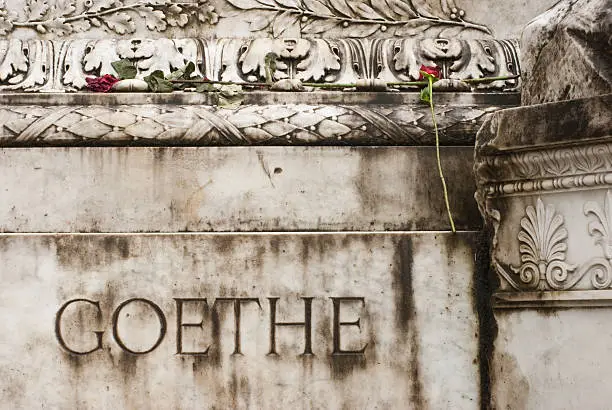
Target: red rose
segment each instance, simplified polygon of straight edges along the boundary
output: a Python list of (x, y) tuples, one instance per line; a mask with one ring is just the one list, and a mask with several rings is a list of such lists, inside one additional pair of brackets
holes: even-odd
[[(435, 77), (436, 78), (440, 79), (441, 77), (441, 68), (436, 66), (429, 66), (421, 65), (420, 70)], [(423, 80), (424, 78), (423, 74), (421, 72), (419, 79), (419, 80)]]
[(114, 84), (120, 80), (109, 73), (105, 75), (100, 77), (90, 77), (86, 78), (87, 86), (88, 89), (95, 92), (107, 92), (111, 90)]

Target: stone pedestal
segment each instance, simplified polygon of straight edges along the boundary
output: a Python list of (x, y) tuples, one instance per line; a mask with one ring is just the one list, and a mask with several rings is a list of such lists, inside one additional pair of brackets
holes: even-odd
[[(478, 213), (471, 174), (473, 133), (487, 112), (516, 103), (516, 95), (447, 94), (439, 99), (441, 137), (448, 145), (440, 150), (458, 233), (450, 232), (429, 124), (412, 94), (351, 95), (331, 92), (315, 104), (316, 94), (298, 97), (287, 94), (252, 95), (241, 108), (223, 110), (193, 101), (204, 96), (180, 94), (172, 104), (154, 95), (16, 95), (1, 110), (5, 119), (0, 156), (0, 274), (4, 281), (0, 296), (0, 316), (6, 326), (0, 349), (0, 374), (7, 384), (1, 399), (19, 409), (44, 405), (55, 408), (302, 408), (479, 409), (488, 376), (480, 355), (487, 338), (481, 331), (487, 297), (479, 280), (478, 261), (483, 259)], [(251, 132), (279, 129), (283, 124), (292, 129), (282, 143), (320, 146), (264, 146), (248, 139)], [(342, 144), (375, 141), (400, 141), (404, 146), (341, 146)], [(353, 127), (340, 139), (329, 134), (341, 121)], [(147, 139), (140, 134), (160, 128)], [(150, 146), (163, 143), (192, 146)], [(101, 104), (112, 98), (115, 106)], [(165, 141), (164, 132), (176, 137)], [(319, 136), (318, 142), (303, 136)]]
[(612, 301), (612, 145), (610, 120), (612, 113), (612, 95), (503, 110), (491, 116), (478, 134), (475, 170), (477, 178), (479, 203), (492, 231), (492, 267), (497, 285), (493, 298), (497, 335), (491, 360), (491, 388), (493, 408), (530, 409), (608, 409), (612, 394), (600, 385), (608, 376), (612, 339), (604, 321), (611, 314)]

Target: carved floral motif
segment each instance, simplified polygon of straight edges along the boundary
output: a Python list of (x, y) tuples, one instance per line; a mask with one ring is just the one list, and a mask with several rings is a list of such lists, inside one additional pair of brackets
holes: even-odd
[(335, 32), (347, 37), (367, 37), (377, 32), (404, 37), (423, 35), (434, 37), (455, 36), (465, 30), (473, 31), (483, 34), (491, 34), (487, 27), (467, 21), (464, 11), (452, 0), (364, 0), (358, 1), (344, 0), (126, 0), (26, 0), (26, 6), (20, 13), (6, 8), (4, 1), (0, 4), (0, 35), (6, 35), (17, 28), (31, 28), (42, 34), (51, 33), (59, 37), (78, 32), (86, 32), (94, 26), (119, 35), (134, 33), (138, 24), (150, 31), (164, 32), (168, 27), (184, 27), (199, 24), (216, 24), (220, 18), (237, 19), (248, 22), (249, 30), (254, 33), (263, 32), (276, 39), (286, 33), (298, 33), (302, 36), (319, 36), (324, 33)]
[(256, 32), (269, 29), (273, 37), (278, 37), (286, 31), (297, 31), (306, 36), (317, 35), (336, 30), (341, 30), (344, 36), (361, 38), (369, 36), (379, 31), (388, 35), (407, 37), (424, 34), (433, 37), (455, 35), (465, 30), (474, 30), (482, 33), (491, 34), (487, 27), (464, 20), (465, 12), (456, 5), (454, 0), (436, 0), (432, 1), (420, 0), (407, 1), (397, 0), (373, 0), (359, 1), (337, 0), (227, 0), (233, 7), (247, 13), (250, 31)]
[[(495, 259), (494, 265), (498, 273), (513, 289), (521, 291), (532, 290), (573, 290), (583, 278), (588, 278), (593, 289), (606, 289), (612, 286), (612, 190), (607, 190), (603, 207), (597, 202), (589, 201), (584, 204), (584, 213), (590, 220), (587, 227), (588, 233), (595, 238), (594, 242), (602, 248), (603, 257), (590, 258), (578, 267), (565, 262), (567, 249), (566, 243), (568, 232), (564, 226), (563, 217), (555, 211), (552, 205), (545, 206), (539, 197), (535, 207), (527, 206), (525, 217), (521, 219), (521, 230), (518, 235), (521, 264), (517, 267), (510, 265), (511, 274)], [(496, 234), (500, 220), (499, 212), (494, 210)]]
[(564, 226), (563, 217), (557, 213), (552, 205), (545, 206), (538, 197), (536, 207), (528, 206), (526, 210), (526, 217), (521, 219), (521, 230), (518, 236), (520, 244), (521, 265), (517, 267), (511, 266), (511, 270), (519, 276), (521, 284), (528, 288), (543, 290), (548, 286), (553, 289), (563, 289), (569, 273), (575, 270), (575, 266), (570, 265), (565, 262), (567, 247), (566, 241), (568, 232)]
[(550, 191), (599, 186), (612, 184), (612, 143), (601, 143), (584, 146), (578, 146), (553, 149), (518, 152), (503, 155), (485, 156), (478, 158), (474, 168), (479, 184), (480, 195), (491, 197), (496, 197), (529, 192)]
[[(156, 70), (160, 70), (167, 74), (191, 61), (197, 64), (195, 75), (202, 75), (210, 79), (237, 82), (265, 81), (265, 57), (271, 51), (278, 56), (273, 78), (277, 80), (288, 78), (311, 82), (346, 84), (362, 79), (376, 79), (386, 82), (409, 81), (418, 79), (421, 64), (441, 66), (443, 78), (480, 78), (494, 76), (510, 76), (519, 73), (517, 49), (514, 43), (509, 41), (405, 38), (401, 39), (311, 39), (289, 38), (225, 39), (207, 40), (195, 38), (161, 39), (42, 40), (0, 40), (0, 90), (51, 91), (73, 91), (86, 87), (85, 77), (116, 73), (110, 63), (122, 59), (132, 60), (138, 69), (138, 79)], [(514, 89), (519, 85), (516, 79), (478, 85), (478, 89), (490, 88), (504, 90)]]
[(77, 32), (85, 32), (94, 27), (99, 27), (111, 32), (122, 35), (136, 32), (137, 21), (151, 31), (164, 31), (169, 27), (183, 27), (192, 22), (197, 21), (201, 23), (214, 24), (218, 23), (218, 16), (213, 6), (209, 4), (208, 0), (200, 0), (189, 2), (176, 2), (172, 0), (27, 0), (25, 9), (20, 15), (16, 13), (9, 13), (5, 7), (5, 0), (0, 3), (0, 35), (6, 35), (16, 28), (31, 28), (42, 34), (50, 32), (58, 36), (64, 36)]

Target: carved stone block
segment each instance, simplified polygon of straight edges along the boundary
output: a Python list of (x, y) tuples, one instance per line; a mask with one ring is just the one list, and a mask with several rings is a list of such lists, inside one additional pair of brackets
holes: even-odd
[(0, 235), (0, 276), (4, 280), (0, 293), (0, 313), (5, 331), (0, 351), (0, 375), (3, 381), (0, 398), (14, 408), (31, 408), (43, 405), (54, 408), (234, 408), (238, 409), (311, 408), (339, 409), (376, 407), (393, 409), (456, 408), (474, 410), (479, 408), (478, 326), (474, 300), (474, 232), (452, 233), (214, 234)]
[(479, 205), (492, 232), (491, 264), (497, 336), (491, 360), (491, 381), (492, 403), (495, 408), (607, 408), (612, 396), (608, 391), (593, 391), (591, 387), (607, 377), (609, 350), (612, 336), (604, 324), (612, 306), (612, 125), (612, 94), (596, 97), (503, 110), (491, 115), (478, 133), (475, 171), (477, 180)]

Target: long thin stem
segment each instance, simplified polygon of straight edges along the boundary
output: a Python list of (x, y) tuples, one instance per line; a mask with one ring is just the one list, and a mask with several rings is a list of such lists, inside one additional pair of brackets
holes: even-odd
[(430, 98), (429, 99), (432, 118), (435, 134), (437, 164), (440, 178), (442, 183), (445, 203), (452, 232), (456, 232), (455, 226), (450, 207), (448, 191), (441, 164), (440, 151), (439, 134), (436, 119), (434, 108), (433, 97), (433, 81), (431, 76), (428, 76)]

